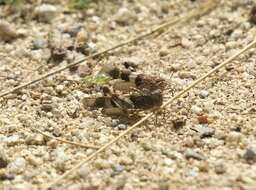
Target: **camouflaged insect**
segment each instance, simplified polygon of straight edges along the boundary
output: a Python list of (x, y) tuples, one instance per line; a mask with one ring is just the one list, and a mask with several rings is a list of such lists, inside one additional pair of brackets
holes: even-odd
[(103, 96), (95, 97), (87, 97), (83, 99), (83, 103), (85, 107), (89, 107), (95, 109), (102, 108), (103, 113), (110, 115), (125, 115), (129, 113), (129, 111), (136, 110), (140, 111), (158, 108), (162, 105), (163, 101), (163, 96), (162, 92), (165, 88), (166, 84), (164, 80), (158, 77), (148, 75), (136, 72), (136, 68), (127, 64), (129, 63), (124, 63), (125, 69), (120, 69), (111, 65), (107, 65), (102, 67), (101, 72), (112, 78), (113, 79), (109, 82), (109, 86), (103, 86), (99, 88)]

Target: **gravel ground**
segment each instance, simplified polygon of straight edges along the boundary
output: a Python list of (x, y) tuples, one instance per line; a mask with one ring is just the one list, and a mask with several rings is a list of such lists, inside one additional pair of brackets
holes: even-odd
[[(153, 118), (98, 156), (96, 160), (82, 167), (64, 180), (55, 189), (81, 190), (86, 189), (199, 189), (256, 190), (256, 100), (256, 83), (255, 48), (246, 53), (193, 89), (185, 96), (166, 108), (164, 116), (159, 114), (157, 124)], [(36, 128), (50, 135), (71, 141), (98, 146), (104, 145), (130, 126), (102, 114), (99, 110), (88, 110), (83, 107), (81, 99), (88, 93), (77, 85), (89, 69), (85, 63), (75, 71), (67, 70), (42, 82), (8, 95), (1, 100), (0, 121), (0, 190), (30, 190), (44, 187), (96, 150), (62, 143), (46, 137), (31, 128)], [(85, 55), (76, 51), (68, 51), (65, 59), (54, 61), (50, 59), (51, 53), (47, 46), (48, 40), (55, 46), (62, 46), (75, 39), (79, 41), (73, 34), (81, 31), (81, 40), (88, 42), (87, 55), (108, 48), (172, 17), (186, 14), (191, 9), (198, 7), (203, 1), (164, 0), (160, 1), (143, 0), (137, 1), (100, 1), (83, 11), (69, 11), (62, 2), (46, 0), (47, 6), (36, 4), (27, 4), (18, 10), (9, 9), (5, 6), (0, 6), (0, 17), (9, 31), (4, 35), (0, 23), (0, 51), (1, 55), (0, 66), (0, 86), (1, 92), (36, 78), (42, 74), (84, 57)], [(143, 73), (164, 77), (173, 87), (172, 92), (164, 96), (169, 97), (185, 88), (189, 84), (248, 44), (254, 39), (256, 26), (248, 20), (254, 2), (249, 0), (222, 0), (218, 7), (207, 15), (172, 29), (158, 36), (152, 36), (135, 44), (123, 47), (105, 56), (87, 62), (94, 67), (103, 64), (119, 64), (126, 60), (136, 63)], [(181, 43), (176, 46), (177, 38)]]

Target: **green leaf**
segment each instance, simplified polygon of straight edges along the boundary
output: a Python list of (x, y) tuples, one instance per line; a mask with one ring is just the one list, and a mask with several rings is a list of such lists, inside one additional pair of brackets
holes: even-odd
[(94, 77), (90, 75), (85, 77), (84, 79), (85, 81), (86, 82), (94, 84), (101, 85), (108, 83), (111, 78), (102, 74), (98, 73), (100, 74), (98, 74)]
[(93, 0), (72, 0), (70, 4), (71, 7), (77, 9), (84, 9), (88, 8), (90, 4), (92, 1)]
[(110, 79), (111, 78), (104, 75), (97, 75), (95, 79), (96, 84), (107, 84), (105, 83), (109, 82)]

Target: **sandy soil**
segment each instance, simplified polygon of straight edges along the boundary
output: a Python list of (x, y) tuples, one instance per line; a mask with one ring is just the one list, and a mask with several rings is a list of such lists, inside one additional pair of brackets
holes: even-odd
[[(256, 98), (256, 84), (255, 49), (251, 49), (220, 71), (210, 77), (166, 109), (165, 117), (159, 114), (157, 124), (153, 118), (116, 143), (90, 163), (85, 165), (61, 182), (54, 189), (82, 190), (87, 189), (197, 189), (252, 190), (256, 189)], [(31, 129), (36, 128), (50, 135), (71, 141), (98, 146), (102, 146), (117, 136), (129, 126), (121, 123), (97, 110), (92, 111), (84, 108), (81, 100), (87, 94), (76, 84), (83, 80), (79, 71), (68, 70), (1, 99), (0, 120), (0, 190), (26, 190), (42, 188), (96, 150), (78, 147), (48, 138)], [(46, 13), (36, 13), (37, 4), (27, 4), (20, 10), (13, 11), (4, 6), (0, 6), (0, 18), (11, 24), (10, 29), (21, 35), (9, 42), (0, 41), (0, 88), (1, 92), (36, 78), (42, 74), (84, 57), (82, 53), (69, 51), (64, 59), (59, 64), (49, 60), (50, 51), (47, 47), (47, 40), (50, 32), (53, 44), (62, 44), (74, 40), (73, 36), (62, 31), (74, 31), (80, 26), (85, 30), (89, 54), (108, 48), (170, 18), (186, 14), (189, 10), (197, 8), (203, 1), (162, 0), (118, 1), (100, 1), (89, 9), (78, 11), (68, 11), (64, 4), (49, 0), (43, 1), (55, 7), (54, 16), (47, 17)], [(173, 86), (172, 91), (164, 95), (169, 97), (185, 88), (190, 83), (232, 55), (255, 38), (255, 26), (248, 21), (253, 2), (248, 0), (223, 0), (215, 10), (200, 18), (178, 26), (158, 36), (155, 35), (131, 45), (123, 47), (100, 58), (88, 61), (93, 68), (103, 64), (114, 64), (119, 65), (126, 59), (138, 64), (140, 72), (162, 77)], [(176, 121), (181, 119), (185, 121), (184, 125), (177, 126)], [(174, 47), (178, 38), (182, 44)]]

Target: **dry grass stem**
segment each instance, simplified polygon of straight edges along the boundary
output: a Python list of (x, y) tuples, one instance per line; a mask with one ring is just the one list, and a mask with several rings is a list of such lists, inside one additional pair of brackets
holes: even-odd
[(40, 130), (33, 127), (32, 129), (37, 132), (48, 138), (53, 139), (60, 142), (73, 145), (76, 146), (77, 146), (85, 148), (99, 149), (99, 147), (92, 145), (85, 144), (74, 142), (59, 138), (57, 138), (51, 135), (47, 134)]
[[(201, 6), (197, 9), (191, 11), (186, 15), (183, 17), (179, 18), (179, 22), (176, 24), (179, 25), (184, 24), (191, 20), (202, 16), (208, 13), (215, 8), (216, 8), (219, 2), (219, 0), (215, 0), (211, 1), (207, 1), (203, 6)], [(170, 33), (172, 28), (170, 28), (166, 31), (163, 31), (154, 38), (157, 39), (158, 39), (163, 36), (169, 33)]]

